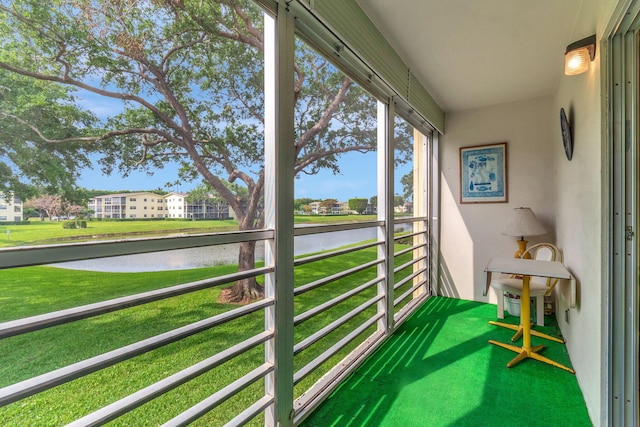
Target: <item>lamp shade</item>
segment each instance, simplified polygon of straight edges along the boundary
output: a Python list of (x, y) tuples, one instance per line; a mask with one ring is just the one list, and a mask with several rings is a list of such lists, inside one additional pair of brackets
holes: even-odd
[(521, 207), (513, 209), (513, 210), (501, 234), (511, 236), (517, 236), (521, 237), (528, 236), (541, 235), (546, 233), (546, 231), (530, 208), (526, 207)]

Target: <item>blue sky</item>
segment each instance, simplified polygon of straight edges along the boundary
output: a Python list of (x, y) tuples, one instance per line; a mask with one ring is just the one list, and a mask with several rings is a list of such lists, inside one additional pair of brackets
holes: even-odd
[[(356, 197), (363, 198), (369, 198), (376, 194), (377, 185), (376, 180), (376, 153), (369, 153), (365, 155), (358, 153), (344, 154), (340, 160), (341, 174), (336, 176), (330, 171), (324, 170), (313, 176), (302, 174), (295, 181), (295, 198), (301, 198), (306, 197), (316, 199), (334, 198), (343, 201)], [(169, 191), (187, 192), (197, 185), (200, 181), (189, 183), (174, 187), (166, 187), (165, 183), (177, 180), (177, 165), (170, 164), (150, 177), (145, 173), (133, 173), (126, 178), (122, 178), (116, 172), (110, 176), (103, 176), (98, 166), (93, 170), (84, 170), (78, 185), (89, 189), (116, 191), (125, 190), (154, 190), (159, 188)], [(396, 193), (402, 193), (400, 178), (410, 170), (411, 165), (405, 165), (396, 172)]]

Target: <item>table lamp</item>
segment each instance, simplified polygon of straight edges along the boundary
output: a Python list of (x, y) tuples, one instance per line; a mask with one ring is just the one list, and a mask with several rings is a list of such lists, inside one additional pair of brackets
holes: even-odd
[[(520, 237), (517, 241), (518, 249), (514, 254), (514, 258), (520, 258), (525, 251), (528, 241), (524, 240), (524, 236), (532, 236), (545, 234), (546, 231), (530, 208), (526, 207), (522, 207), (518, 208), (514, 208), (510, 217), (501, 233), (504, 235)], [(527, 253), (524, 258), (529, 259), (532, 257)]]

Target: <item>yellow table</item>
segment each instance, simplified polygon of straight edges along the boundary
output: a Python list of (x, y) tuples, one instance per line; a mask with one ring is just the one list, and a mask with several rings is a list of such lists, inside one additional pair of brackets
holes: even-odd
[(521, 306), (520, 325), (515, 325), (492, 321), (488, 323), (517, 331), (512, 340), (513, 341), (521, 335), (523, 339), (522, 347), (490, 340), (488, 342), (519, 354), (506, 365), (510, 368), (526, 358), (531, 358), (552, 365), (575, 374), (573, 370), (537, 353), (545, 347), (541, 345), (531, 347), (531, 335), (563, 343), (564, 341), (546, 334), (531, 330), (530, 311), (530, 294), (529, 281), (532, 276), (574, 280), (570, 273), (560, 262), (552, 261), (543, 261), (514, 258), (491, 258), (484, 271), (486, 284), (485, 295), (490, 286), (492, 273), (502, 273), (519, 275), (523, 276), (523, 288), (521, 298)]

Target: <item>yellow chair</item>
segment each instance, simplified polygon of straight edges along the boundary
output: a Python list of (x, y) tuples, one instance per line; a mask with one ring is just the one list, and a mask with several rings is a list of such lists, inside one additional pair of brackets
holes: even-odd
[[(536, 299), (536, 324), (544, 327), (544, 297), (550, 295), (559, 279), (555, 279), (533, 276), (530, 280), (530, 296)], [(522, 295), (522, 278), (511, 276), (507, 278), (496, 278), (492, 280), (490, 286), (496, 291), (498, 303), (497, 306), (497, 316), (500, 320), (504, 318), (504, 293), (508, 293), (518, 295)], [(536, 260), (551, 261), (558, 261), (562, 263), (562, 252), (555, 246), (548, 243), (542, 243), (531, 246), (521, 256), (523, 259), (527, 253), (531, 254), (531, 258)]]

